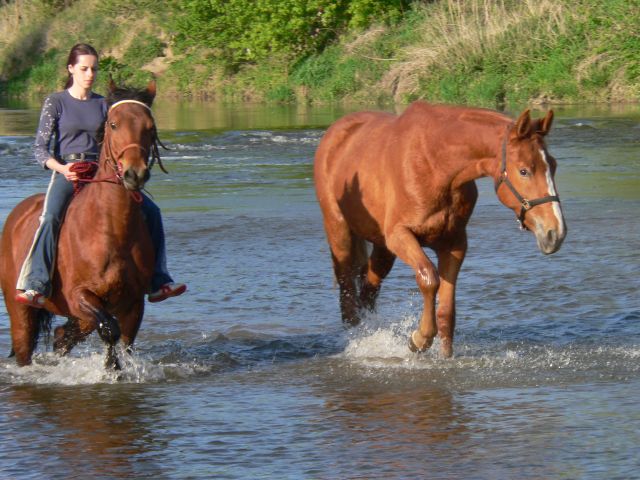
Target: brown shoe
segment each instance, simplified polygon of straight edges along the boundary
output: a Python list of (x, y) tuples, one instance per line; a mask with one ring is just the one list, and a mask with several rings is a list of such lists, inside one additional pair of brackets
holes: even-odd
[(172, 282), (166, 284), (162, 286), (156, 291), (148, 295), (149, 302), (154, 303), (160, 302), (170, 297), (178, 296), (182, 294), (186, 291), (187, 287), (185, 284)]

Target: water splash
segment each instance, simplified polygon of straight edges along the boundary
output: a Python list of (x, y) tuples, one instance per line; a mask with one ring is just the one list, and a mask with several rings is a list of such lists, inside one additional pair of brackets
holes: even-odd
[(80, 356), (61, 357), (51, 352), (34, 354), (32, 365), (25, 367), (18, 367), (12, 359), (7, 360), (0, 363), (0, 384), (63, 385), (67, 386), (76, 385), (114, 384), (129, 383), (154, 383), (174, 380), (193, 376), (209, 371), (207, 367), (186, 359), (179, 362), (168, 363), (158, 362), (142, 356), (130, 355), (120, 352), (119, 356), (122, 369), (118, 371), (104, 369), (105, 357), (104, 352), (96, 352), (84, 353)]
[(596, 345), (592, 340), (576, 338), (554, 343), (531, 341), (531, 337), (518, 340), (496, 337), (480, 330), (466, 332), (459, 335), (454, 343), (454, 357), (450, 359), (443, 358), (439, 353), (439, 343), (437, 337), (430, 350), (422, 354), (416, 354), (409, 351), (407, 344), (409, 335), (418, 322), (417, 318), (409, 316), (385, 322), (373, 315), (360, 327), (351, 332), (346, 347), (336, 358), (345, 362), (347, 368), (360, 368), (362, 375), (383, 378), (403, 375), (412, 376), (425, 372), (429, 381), (445, 384), (454, 384), (459, 387), (495, 387), (551, 385), (597, 381), (622, 381), (637, 377), (640, 367), (637, 360), (640, 355), (640, 345), (632, 343), (625, 344), (613, 338), (608, 344), (603, 342)]

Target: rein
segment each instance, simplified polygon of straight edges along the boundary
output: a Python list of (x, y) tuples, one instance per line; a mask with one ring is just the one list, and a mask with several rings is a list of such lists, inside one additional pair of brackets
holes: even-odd
[(500, 186), (504, 183), (510, 190), (520, 203), (521, 207), (520, 213), (517, 219), (521, 230), (528, 230), (524, 223), (526, 212), (530, 210), (534, 207), (541, 204), (561, 201), (557, 195), (550, 195), (531, 200), (524, 198), (517, 190), (508, 177), (506, 169), (507, 155), (507, 145), (511, 129), (511, 125), (507, 130), (502, 146), (501, 172), (499, 177), (495, 184), (495, 192), (497, 193)]

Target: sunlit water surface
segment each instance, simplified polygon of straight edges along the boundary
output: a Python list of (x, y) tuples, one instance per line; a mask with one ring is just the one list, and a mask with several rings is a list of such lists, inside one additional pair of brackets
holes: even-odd
[[(265, 108), (159, 104), (156, 114), (164, 143), (171, 149), (162, 156), (170, 175), (156, 171), (148, 188), (163, 209), (172, 274), (190, 286), (185, 296), (148, 307), (133, 357), (123, 356), (124, 368), (119, 374), (104, 371), (103, 345), (94, 336), (63, 359), (42, 345), (31, 367), (17, 369), (12, 358), (0, 360), (0, 477), (5, 478), (519, 478), (638, 478), (640, 434), (640, 220), (640, 112), (632, 109), (619, 112), (559, 111), (548, 145), (559, 162), (557, 182), (570, 232), (561, 250), (548, 258), (538, 252), (532, 234), (518, 232), (512, 213), (499, 204), (488, 181), (479, 181), (481, 196), (469, 226), (470, 249), (459, 280), (457, 333), (454, 359), (442, 359), (435, 349), (420, 356), (409, 352), (406, 339), (417, 323), (422, 303), (410, 269), (399, 261), (382, 289), (378, 311), (353, 330), (342, 328), (330, 260), (312, 184), (312, 156), (326, 126), (346, 111), (338, 109)], [(32, 109), (0, 108), (0, 223), (23, 196), (44, 190), (49, 176), (33, 165), (30, 148), (38, 112)], [(10, 352), (9, 320), (3, 307), (0, 311), (0, 352)]]

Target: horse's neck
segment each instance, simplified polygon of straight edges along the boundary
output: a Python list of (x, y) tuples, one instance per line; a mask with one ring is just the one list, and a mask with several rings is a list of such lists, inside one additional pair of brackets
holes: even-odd
[(140, 219), (139, 205), (132, 198), (130, 192), (121, 185), (108, 182), (96, 182), (87, 186), (82, 205), (77, 206), (81, 216), (88, 225), (100, 225), (100, 231), (105, 232), (109, 237), (111, 242), (127, 244), (131, 233)]
[(451, 184), (455, 187), (459, 186), (482, 177), (496, 177), (499, 173), (502, 144), (507, 134), (507, 123), (502, 123), (487, 125), (476, 123), (470, 132), (460, 136), (458, 145), (453, 146), (454, 151), (463, 152), (462, 154), (452, 156), (449, 163)]
[(111, 159), (105, 147), (103, 146), (100, 156), (98, 169), (94, 178), (101, 181), (117, 181), (116, 174), (116, 166)]

